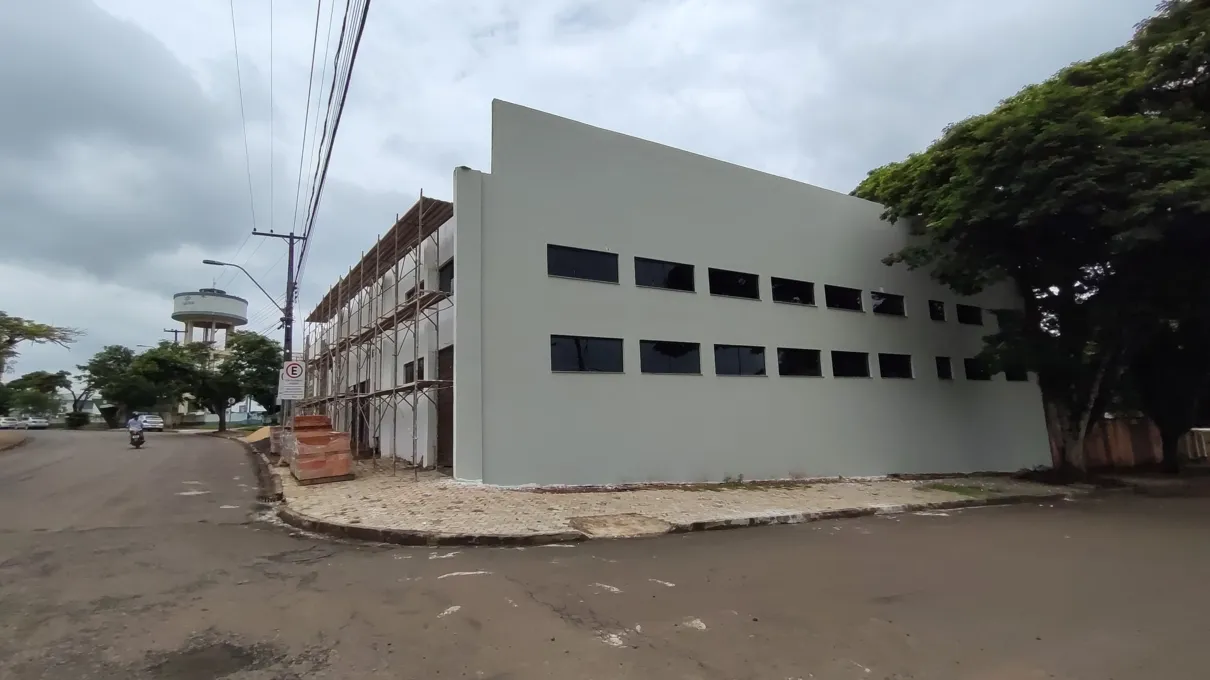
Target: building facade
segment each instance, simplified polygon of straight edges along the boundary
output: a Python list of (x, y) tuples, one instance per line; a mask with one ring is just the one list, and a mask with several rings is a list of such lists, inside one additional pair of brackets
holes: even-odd
[[(412, 328), (427, 366), (442, 364), (431, 385), (411, 388), (439, 395), (403, 403), (404, 422), (416, 421), (416, 431), (370, 424), (401, 455), (432, 465), (447, 450), (456, 478), (494, 484), (602, 484), (1014, 470), (1050, 461), (1039, 388), (1031, 376), (1015, 373), (990, 375), (974, 359), (998, 321), (992, 312), (1021, 306), (1008, 287), (961, 299), (923, 273), (880, 263), (909, 242), (908, 228), (880, 220), (880, 205), (499, 101), (493, 103), (491, 173), (456, 168), (450, 216), (438, 225), (403, 225), (422, 247), (418, 277), (433, 291), (448, 253), (458, 269), (440, 304), (443, 316), (378, 333), (396, 347)], [(349, 303), (338, 293), (318, 316), (347, 314), (349, 336), (383, 314), (356, 315), (393, 285), (381, 276), (363, 277)], [(406, 386), (407, 375), (372, 370), (354, 375), (367, 390), (366, 376)], [(347, 354), (366, 353), (365, 365), (392, 363), (381, 351), (355, 342)]]

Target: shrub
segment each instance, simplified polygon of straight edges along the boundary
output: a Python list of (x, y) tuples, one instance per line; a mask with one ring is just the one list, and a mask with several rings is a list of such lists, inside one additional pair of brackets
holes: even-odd
[(65, 423), (68, 429), (75, 429), (83, 427), (89, 424), (90, 420), (90, 416), (88, 413), (80, 412), (72, 412), (65, 415)]

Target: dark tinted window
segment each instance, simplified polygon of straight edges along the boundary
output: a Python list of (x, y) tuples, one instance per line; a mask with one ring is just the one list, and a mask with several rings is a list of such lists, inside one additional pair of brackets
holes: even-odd
[(883, 315), (906, 316), (904, 296), (875, 291), (871, 291), (871, 296), (873, 313)]
[(1028, 381), (1028, 374), (1026, 370), (1018, 366), (1007, 366), (1004, 371), (1006, 380), (1008, 381), (1021, 382)]
[(914, 378), (911, 356), (904, 354), (880, 353), (878, 359), (880, 373), (880, 377), (885, 378)]
[(777, 352), (779, 376), (799, 376), (818, 377), (822, 376), (821, 355), (820, 350), (810, 349), (784, 348), (778, 348)]
[(716, 375), (749, 375), (762, 376), (766, 374), (764, 348), (755, 346), (715, 345), (714, 350)]
[(642, 373), (701, 374), (700, 357), (700, 347), (699, 343), (640, 340), (640, 357), (641, 369)]
[[(415, 381), (424, 379), (424, 358), (418, 358), (416, 366), (410, 361), (404, 365), (404, 384), (416, 382)], [(418, 365), (420, 371), (416, 371)]]
[(676, 263), (645, 258), (635, 257), (635, 285), (642, 286), (694, 292), (695, 289), (694, 272), (694, 265)]
[(548, 244), (548, 275), (615, 283), (619, 281), (617, 254)]
[(783, 278), (773, 277), (771, 279), (773, 301), (780, 302), (808, 305), (815, 305), (814, 283)]
[(453, 293), (454, 267), (454, 263), (452, 259), (440, 267), (438, 272), (439, 282), (439, 290), (449, 294)]
[(983, 325), (982, 311), (979, 307), (968, 305), (958, 304), (956, 307), (956, 317), (958, 322), (962, 324), (973, 325)]
[(720, 269), (710, 268), (708, 274), (710, 293), (714, 295), (759, 299), (759, 276), (757, 275)]
[(828, 308), (849, 310), (856, 311), (863, 311), (862, 296), (862, 290), (838, 286), (830, 285), (824, 285), (825, 301)]
[(867, 352), (831, 351), (832, 377), (871, 377)]
[(551, 371), (584, 372), (610, 372), (619, 373), (623, 371), (623, 344), (622, 339), (551, 335)]
[(965, 376), (967, 380), (991, 380), (991, 373), (987, 365), (977, 358), (967, 358), (963, 360)]
[(946, 316), (945, 306), (944, 302), (935, 300), (929, 300), (928, 302), (929, 314), (931, 319), (937, 321), (946, 321)]
[(935, 360), (937, 377), (942, 380), (953, 380), (953, 371), (951, 357), (936, 357)]

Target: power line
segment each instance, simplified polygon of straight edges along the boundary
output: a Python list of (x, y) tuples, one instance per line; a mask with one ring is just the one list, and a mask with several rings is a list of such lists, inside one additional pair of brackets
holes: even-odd
[[(302, 178), (307, 144), (307, 131), (310, 119), (312, 92), (315, 79), (315, 60), (317, 49), (318, 29), (319, 29), (322, 0), (317, 0), (311, 55), (307, 96), (305, 104), (305, 113), (300, 151), (296, 189), (294, 213), (291, 224), (291, 233), (295, 233), (298, 223), (298, 212), (301, 195)], [(322, 64), (323, 70), (320, 77), (321, 86), (326, 74), (327, 51), (330, 47), (330, 40), (335, 0), (329, 6), (328, 39), (325, 49), (325, 54)], [(318, 111), (315, 119), (318, 121)]]
[(274, 86), (274, 1), (269, 0), (269, 40), (270, 108), (269, 112), (270, 122), (269, 156), (270, 162), (270, 221), (269, 230), (273, 230), (275, 222), (274, 216), (275, 212), (275, 160), (274, 155), (275, 143)]
[(248, 136), (246, 112), (243, 94), (242, 81), (242, 75), (240, 66), (239, 49), (234, 6), (234, 0), (229, 0), (231, 24), (235, 54), (235, 59), (242, 126), (243, 132), (250, 205), (253, 227), (254, 231), (256, 227), (256, 219), (254, 193)]
[(339, 72), (342, 82), (338, 98), (336, 96), (338, 78), (334, 76), (329, 94), (329, 106), (328, 115), (333, 119), (329, 135), (326, 120), (324, 137), (328, 142), (326, 149), (322, 149), (323, 161), (313, 185), (313, 198), (308, 209), (306, 225), (303, 232), (304, 239), (295, 280), (301, 279), (310, 250), (310, 238), (313, 232), (318, 209), (330, 164), (335, 139), (338, 132), (349, 89), (352, 81), (351, 76), (355, 65), (369, 10), (370, 0), (362, 0), (351, 17), (349, 11), (350, 3), (346, 1), (346, 10), (337, 51), (337, 67), (341, 56), (340, 45), (348, 33), (352, 33), (351, 47), (348, 53), (348, 60), (342, 71), (334, 66), (334, 74)]

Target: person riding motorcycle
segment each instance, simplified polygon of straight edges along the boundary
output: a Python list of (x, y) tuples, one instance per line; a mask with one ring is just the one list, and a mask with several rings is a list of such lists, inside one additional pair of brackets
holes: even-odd
[(144, 437), (143, 432), (144, 430), (143, 423), (137, 415), (133, 415), (127, 422), (126, 425), (130, 439), (133, 445), (137, 441), (140, 446)]

